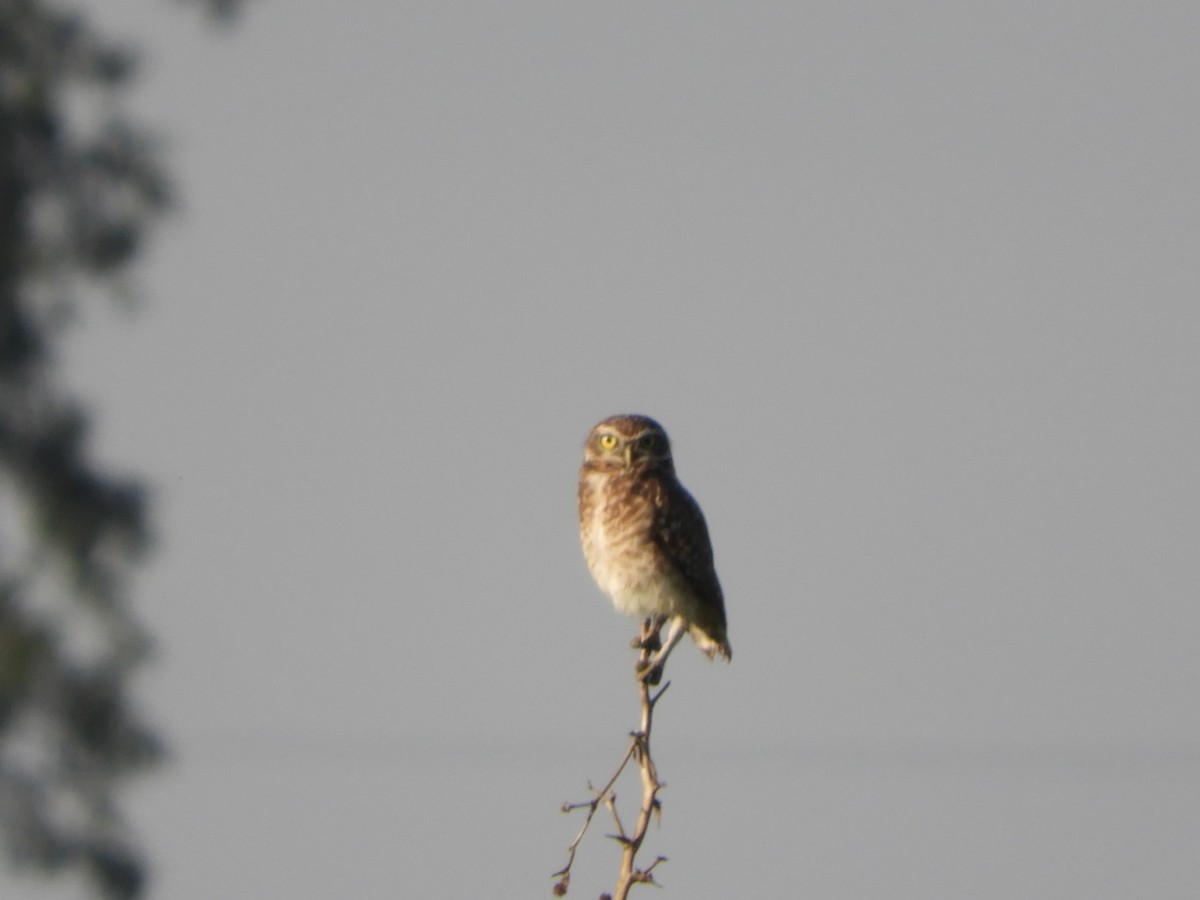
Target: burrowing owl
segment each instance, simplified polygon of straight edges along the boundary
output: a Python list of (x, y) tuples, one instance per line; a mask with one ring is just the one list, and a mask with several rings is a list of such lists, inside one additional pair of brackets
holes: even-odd
[(705, 655), (731, 659), (722, 592), (714, 567), (713, 554), (705, 520), (697, 503), (676, 478), (668, 436), (659, 424), (646, 416), (622, 415), (601, 420), (588, 435), (578, 489), (581, 541), (590, 573), (618, 611), (632, 616), (653, 619), (658, 626), (670, 621), (669, 633), (645, 672), (656, 681), (672, 648), (687, 630)]

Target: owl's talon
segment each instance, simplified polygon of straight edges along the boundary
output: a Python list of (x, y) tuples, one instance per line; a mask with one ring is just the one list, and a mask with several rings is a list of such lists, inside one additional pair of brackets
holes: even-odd
[(651, 634), (646, 636), (639, 636), (631, 639), (630, 646), (634, 649), (645, 650), (653, 653), (661, 649), (661, 640), (657, 630)]
[(643, 681), (652, 686), (660, 683), (663, 675), (663, 661), (653, 665), (649, 660), (639, 660), (635, 666), (635, 673), (638, 680)]
[(658, 651), (661, 647), (660, 631), (666, 620), (663, 616), (647, 617), (643, 622), (639, 635), (631, 640), (631, 646), (636, 649), (646, 650), (651, 653)]

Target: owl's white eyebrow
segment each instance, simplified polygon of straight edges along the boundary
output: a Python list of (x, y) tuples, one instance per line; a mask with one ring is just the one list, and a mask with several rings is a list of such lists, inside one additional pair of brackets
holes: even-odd
[(627, 436), (614, 429), (606, 429), (597, 433), (597, 436), (605, 436), (610, 435), (619, 438), (631, 441), (636, 441), (647, 435), (664, 436), (662, 431), (656, 429), (648, 428)]

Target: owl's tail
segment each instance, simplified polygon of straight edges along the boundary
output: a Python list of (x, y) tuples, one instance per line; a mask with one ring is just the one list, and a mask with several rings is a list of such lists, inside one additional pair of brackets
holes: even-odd
[(711, 659), (718, 656), (728, 662), (732, 660), (732, 654), (731, 646), (726, 636), (722, 633), (718, 635), (705, 630), (696, 624), (689, 626), (689, 632), (700, 650)]

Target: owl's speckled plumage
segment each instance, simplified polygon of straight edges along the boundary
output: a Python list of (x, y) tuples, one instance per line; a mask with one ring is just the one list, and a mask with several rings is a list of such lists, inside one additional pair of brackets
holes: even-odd
[(676, 642), (686, 630), (706, 655), (731, 659), (722, 591), (716, 574), (707, 526), (698, 504), (676, 478), (669, 439), (657, 421), (641, 415), (612, 416), (597, 424), (588, 436), (578, 489), (581, 540), (588, 567), (595, 581), (621, 613), (670, 623), (670, 632), (651, 664), (658, 671)]

